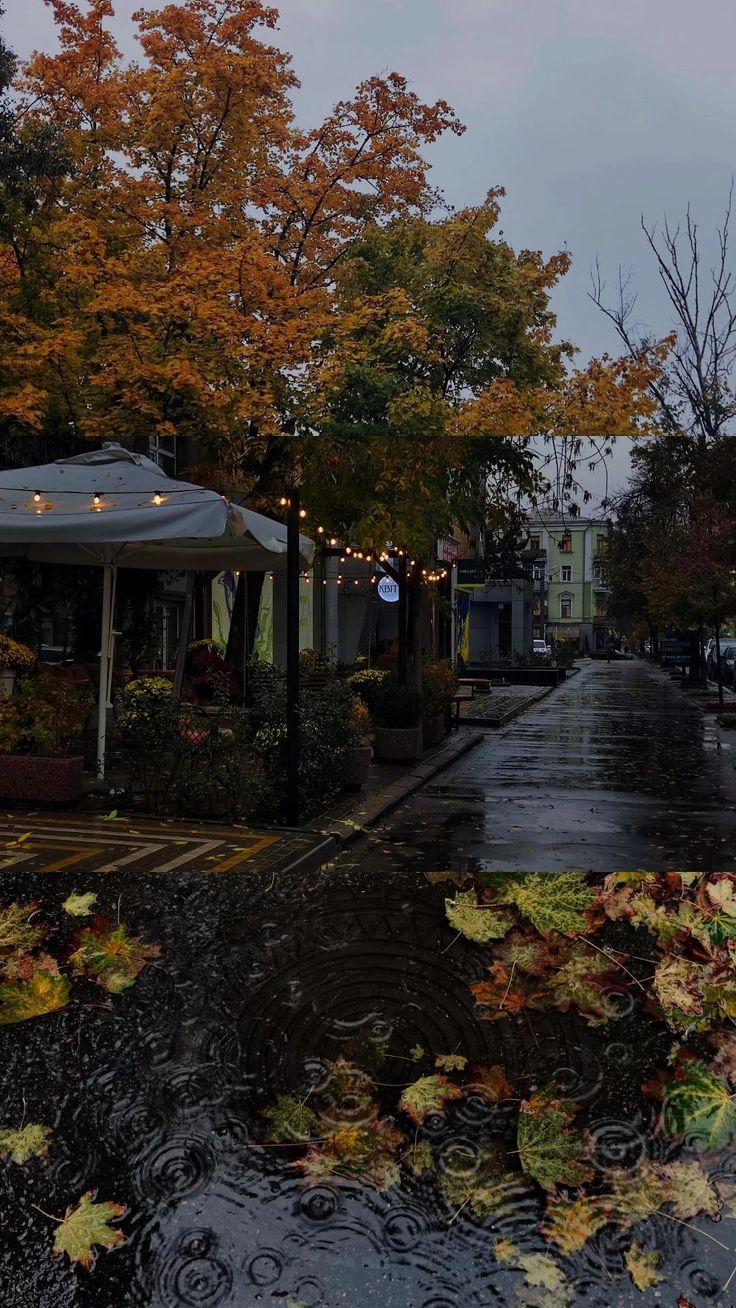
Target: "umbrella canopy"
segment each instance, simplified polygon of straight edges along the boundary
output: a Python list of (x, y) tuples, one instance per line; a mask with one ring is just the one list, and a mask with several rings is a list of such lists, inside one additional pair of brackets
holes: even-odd
[[(206, 488), (168, 478), (158, 464), (115, 443), (105, 443), (102, 448), (40, 466), (0, 472), (0, 557), (23, 557), (36, 562), (104, 567), (98, 707), (97, 758), (98, 775), (105, 776), (106, 716), (110, 702), (115, 633), (114, 622), (117, 567), (190, 571), (287, 571), (287, 528)], [(308, 570), (314, 557), (314, 542), (299, 536), (299, 565)]]
[[(169, 478), (156, 463), (115, 443), (105, 443), (102, 448), (40, 466), (0, 472), (0, 555), (25, 557), (38, 562), (111, 565), (146, 569), (216, 571), (226, 570), (282, 571), (286, 569), (287, 528), (206, 488)], [(303, 569), (311, 567), (315, 544), (300, 536), (300, 561)]]

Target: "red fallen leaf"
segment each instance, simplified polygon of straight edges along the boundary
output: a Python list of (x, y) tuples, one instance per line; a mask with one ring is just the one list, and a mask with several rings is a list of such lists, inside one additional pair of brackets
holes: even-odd
[(514, 1088), (505, 1075), (503, 1068), (498, 1065), (472, 1065), (469, 1071), (469, 1079), (466, 1085), (466, 1091), (471, 1094), (476, 1095), (494, 1104), (512, 1098), (514, 1094)]
[(696, 1308), (685, 1296), (679, 1296), (677, 1303), (677, 1308)]

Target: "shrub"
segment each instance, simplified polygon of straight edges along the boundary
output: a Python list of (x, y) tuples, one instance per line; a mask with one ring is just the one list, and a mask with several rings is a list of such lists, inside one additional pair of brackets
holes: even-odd
[(410, 728), (418, 725), (422, 718), (423, 704), (423, 696), (413, 687), (400, 685), (392, 680), (385, 679), (377, 690), (374, 703), (374, 721), (382, 727), (397, 728)]
[(370, 715), (366, 706), (362, 700), (356, 694), (353, 701), (351, 713), (351, 718), (352, 726), (356, 736), (356, 743), (368, 743), (372, 728), (372, 723)]
[(80, 690), (67, 681), (56, 678), (46, 672), (23, 681), (10, 699), (0, 705), (0, 751), (10, 753), (16, 752), (49, 756), (65, 756), (80, 748), (85, 722), (93, 702), (93, 696), (89, 688)]
[(388, 672), (365, 668), (353, 673), (347, 678), (347, 684), (361, 699), (367, 708), (371, 716), (375, 721), (375, 711), (376, 697), (381, 687), (388, 680)]
[(425, 663), (423, 670), (423, 692), (424, 714), (428, 717), (446, 713), (457, 691), (458, 684), (456, 672), (450, 660), (439, 660)]
[(146, 806), (160, 811), (165, 802), (176, 763), (177, 741), (177, 707), (173, 698), (173, 685), (168, 679), (157, 677), (141, 677), (130, 682), (122, 691), (117, 721), (118, 737), (124, 759), (130, 770), (130, 780), (134, 789), (142, 793)]
[(4, 634), (0, 634), (0, 671), (11, 670), (22, 673), (31, 671), (36, 661), (32, 650), (26, 645)]
[(198, 699), (204, 702), (224, 704), (234, 701), (237, 697), (238, 691), (231, 664), (226, 661), (216, 641), (198, 641), (188, 647), (186, 665), (191, 681), (191, 687)]

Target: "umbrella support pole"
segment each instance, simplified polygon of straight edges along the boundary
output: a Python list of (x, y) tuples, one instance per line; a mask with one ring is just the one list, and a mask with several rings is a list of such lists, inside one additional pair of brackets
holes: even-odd
[(100, 779), (104, 778), (105, 765), (107, 716), (110, 699), (113, 646), (113, 626), (117, 572), (117, 567), (107, 564), (103, 570), (103, 597), (98, 698), (97, 749), (97, 774)]
[(286, 628), (286, 652), (287, 674), (286, 697), (287, 721), (287, 824), (297, 828), (300, 820), (299, 774), (300, 739), (299, 648), (300, 570), (301, 570), (299, 536), (300, 514), (299, 490), (295, 488), (290, 492), (287, 525)]

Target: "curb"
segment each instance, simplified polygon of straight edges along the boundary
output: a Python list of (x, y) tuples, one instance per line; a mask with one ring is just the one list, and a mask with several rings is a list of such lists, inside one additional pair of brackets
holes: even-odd
[(322, 829), (322, 833), (328, 837), (328, 841), (337, 847), (347, 845), (414, 794), (435, 777), (485, 739), (482, 733), (474, 732), (459, 740), (452, 741), (425, 761), (418, 762), (410, 772), (386, 787), (376, 796), (358, 804), (341, 818), (332, 819), (330, 825)]
[(325, 864), (333, 860), (339, 851), (338, 843), (335, 837), (330, 834), (320, 842), (291, 861), (286, 862), (274, 869), (282, 876), (286, 874), (310, 874), (317, 871)]

